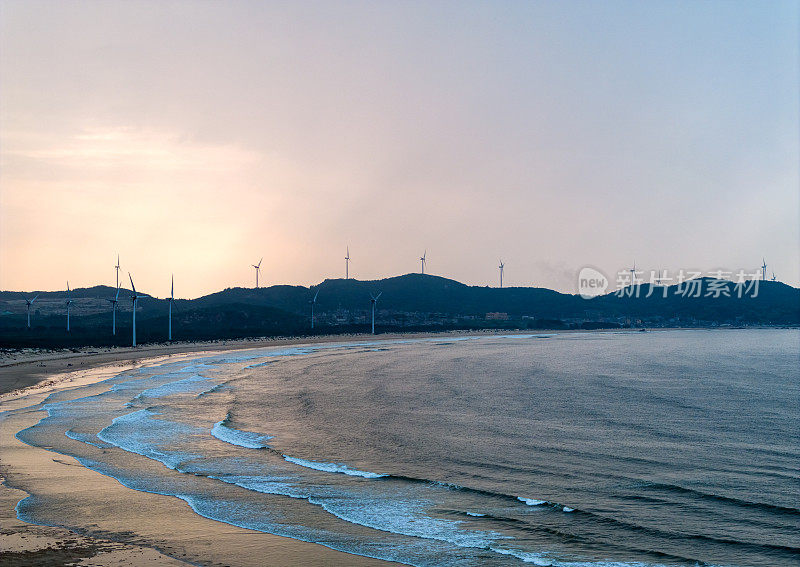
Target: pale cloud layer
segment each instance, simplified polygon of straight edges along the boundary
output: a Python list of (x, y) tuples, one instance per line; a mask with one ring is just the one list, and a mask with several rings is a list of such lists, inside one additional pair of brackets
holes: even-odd
[(798, 170), (798, 6), (793, 2), (446, 3), (84, 2), (60, 3), (1, 0), (0, 5), (0, 289), (56, 289), (113, 282), (116, 252), (143, 290), (164, 296), (174, 271), (178, 296), (193, 297), (229, 286), (254, 284), (251, 265), (264, 255), (261, 283), (310, 284), (343, 275), (345, 246), (350, 245), (353, 277), (371, 279), (418, 270), (418, 258), (427, 248), (430, 272), (478, 285), (496, 285), (499, 258), (506, 262), (505, 285), (538, 285), (574, 292), (576, 271), (589, 264), (612, 274), (636, 261), (642, 269), (756, 269), (764, 255), (779, 279), (796, 286), (800, 280)]

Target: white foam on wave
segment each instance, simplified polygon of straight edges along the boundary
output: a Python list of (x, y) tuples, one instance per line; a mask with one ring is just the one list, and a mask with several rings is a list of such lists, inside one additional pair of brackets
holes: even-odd
[(179, 423), (161, 419), (153, 419), (158, 413), (147, 409), (143, 409), (114, 418), (111, 424), (97, 433), (98, 439), (131, 453), (135, 453), (160, 462), (169, 468), (176, 470), (185, 461), (201, 458), (203, 455), (199, 455), (164, 449), (163, 444), (169, 444), (179, 437), (186, 437), (202, 434), (202, 429)]
[(255, 449), (260, 449), (270, 447), (266, 442), (274, 437), (258, 433), (238, 430), (227, 426), (224, 420), (214, 424), (210, 432), (213, 436), (221, 441), (234, 445), (246, 448)]
[(155, 387), (143, 390), (136, 398), (158, 398), (187, 393), (197, 393), (209, 389), (207, 383), (211, 380), (205, 376), (195, 375), (190, 377), (181, 379), (163, 384)]
[(569, 513), (574, 511), (574, 508), (566, 507), (568, 506), (563, 506), (562, 511), (566, 513)]
[(477, 517), (485, 517), (486, 515), (487, 514), (471, 512), (467, 511), (466, 513), (468, 516)]
[(79, 433), (71, 429), (65, 430), (65, 436), (71, 439), (93, 446), (103, 449), (114, 446), (106, 443), (101, 444), (101, 440), (97, 438), (94, 434)]
[(494, 552), (499, 554), (512, 556), (523, 561), (525, 563), (531, 563), (538, 566), (548, 567), (553, 565), (552, 561), (548, 559), (542, 554), (538, 553), (526, 552), (504, 548), (499, 548), (491, 546), (488, 548)]
[(282, 455), (286, 461), (308, 468), (324, 472), (339, 473), (371, 479), (384, 477), (388, 475), (377, 473), (353, 469), (344, 464), (313, 461)]
[(547, 504), (547, 500), (541, 500), (523, 497), (522, 498), (521, 496), (516, 498), (520, 501), (523, 502), (529, 506), (538, 506), (542, 505)]

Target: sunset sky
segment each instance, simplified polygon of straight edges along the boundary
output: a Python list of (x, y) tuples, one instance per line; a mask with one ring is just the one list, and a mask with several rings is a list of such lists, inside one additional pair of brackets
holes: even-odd
[(0, 290), (51, 290), (113, 283), (116, 254), (141, 291), (166, 296), (173, 271), (177, 296), (191, 298), (228, 287), (255, 285), (252, 265), (264, 256), (260, 284), (311, 284), (343, 275), (345, 248), (350, 245), (352, 278), (375, 279), (419, 270), (419, 257), (428, 250), (428, 272), (476, 285), (497, 285), (500, 258), (506, 263), (504, 285), (536, 285), (575, 293), (577, 271), (590, 264), (612, 276), (635, 261), (641, 269), (757, 270), (763, 256), (778, 279), (795, 286), (800, 283), (798, 64), (798, 4), (794, 2), (460, 2), (250, 2), (166, 1), (45, 2), (0, 0)]

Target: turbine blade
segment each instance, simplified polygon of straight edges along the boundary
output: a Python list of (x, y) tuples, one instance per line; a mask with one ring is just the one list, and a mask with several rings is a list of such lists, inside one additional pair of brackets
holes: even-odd
[(136, 294), (135, 286), (133, 282), (132, 277), (129, 271), (129, 277), (132, 287), (133, 293)]
[(379, 292), (377, 296), (375, 298), (376, 302), (377, 300), (380, 296), (381, 296), (382, 292), (383, 291)]
[(317, 292), (315, 294), (314, 298), (314, 302), (316, 302), (317, 297), (319, 293), (319, 290), (317, 290)]

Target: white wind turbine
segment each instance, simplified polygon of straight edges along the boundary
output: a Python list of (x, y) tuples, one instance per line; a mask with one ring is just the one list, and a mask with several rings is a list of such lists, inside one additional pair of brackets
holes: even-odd
[(67, 299), (65, 303), (67, 308), (67, 316), (66, 329), (68, 333), (70, 330), (70, 314), (71, 306), (72, 302), (70, 289), (68, 280), (67, 283)]
[(172, 310), (174, 299), (174, 273), (171, 279), (171, 294), (169, 298), (169, 305), (168, 326), (168, 341), (172, 341)]
[(504, 287), (503, 286), (503, 282), (504, 264), (501, 258), (499, 266), (500, 276), (500, 288)]
[(310, 300), (311, 306), (311, 329), (314, 329), (314, 309), (319, 291), (318, 289), (311, 301)]
[(375, 332), (375, 310), (377, 301), (380, 296), (383, 292), (379, 292), (376, 296), (370, 295), (371, 299), (372, 321), (372, 327), (371, 331), (374, 336)]
[(772, 272), (772, 276), (771, 281), (776, 281), (776, 277), (774, 272)]
[(139, 296), (135, 290), (135, 286), (133, 282), (132, 277), (129, 272), (129, 277), (132, 287), (132, 291), (131, 300), (133, 305), (132, 324), (132, 346), (136, 348), (136, 311), (137, 303)]
[(425, 273), (426, 257), (427, 252), (426, 249), (422, 257), (420, 257), (421, 265), (421, 274), (425, 275), (423, 274)]
[(762, 256), (762, 267), (761, 265), (762, 271), (762, 281), (765, 281), (767, 278), (766, 273), (767, 275), (767, 265), (764, 258)]
[(31, 307), (34, 301), (38, 298), (38, 293), (34, 298), (30, 300), (26, 299), (27, 313), (27, 328), (30, 329), (30, 313)]
[(117, 262), (115, 266), (116, 274), (116, 281), (117, 289), (119, 289), (119, 274), (120, 266), (119, 253), (118, 255)]
[(635, 261), (634, 259), (633, 267), (629, 270), (631, 273), (631, 283), (632, 287), (636, 283), (636, 279), (635, 275), (636, 271)]
[(349, 246), (347, 246), (345, 259), (346, 263), (346, 278), (344, 279), (349, 279), (349, 263), (350, 259), (349, 252)]
[(253, 269), (254, 267), (256, 271), (256, 289), (258, 289), (259, 285), (259, 277), (260, 267), (263, 260), (263, 256), (257, 265), (252, 265)]
[(112, 299), (107, 299), (112, 305), (112, 336), (116, 334), (115, 330), (116, 326), (115, 322), (116, 316), (116, 311), (118, 300), (120, 288), (118, 284), (115, 297)]

